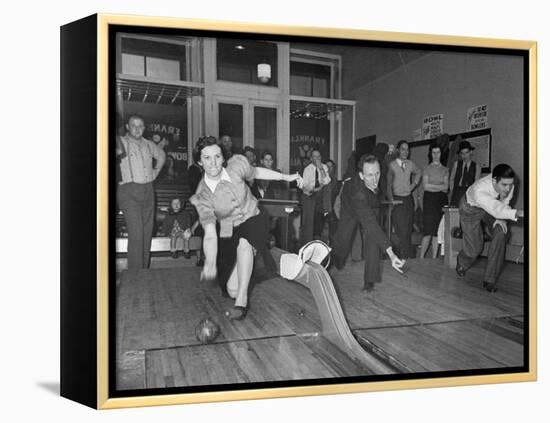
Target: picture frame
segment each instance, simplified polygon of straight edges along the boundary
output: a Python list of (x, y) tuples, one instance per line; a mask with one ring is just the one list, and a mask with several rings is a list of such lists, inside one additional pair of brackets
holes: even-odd
[[(61, 262), (61, 395), (97, 409), (328, 394), (525, 381), (537, 380), (536, 336), (536, 95), (536, 42), (382, 32), (358, 30), (276, 26), (212, 21), (97, 14), (61, 27)], [(282, 378), (254, 379), (246, 375), (247, 382), (227, 382), (222, 373), (205, 383), (175, 383), (176, 375), (150, 372), (148, 366), (165, 361), (164, 350), (186, 349), (186, 345), (160, 343), (155, 347), (125, 351), (124, 360), (120, 360), (121, 326), (132, 328), (130, 322), (137, 319), (135, 313), (120, 321), (121, 296), (125, 294), (133, 314), (139, 297), (131, 294), (130, 282), (117, 279), (117, 253), (124, 255), (123, 247), (117, 252), (116, 172), (114, 132), (124, 120), (117, 122), (118, 102), (130, 102), (132, 88), (143, 105), (154, 95), (153, 105), (164, 102), (163, 95), (178, 101), (178, 90), (169, 91), (171, 85), (184, 89), (187, 102), (202, 111), (196, 116), (188, 105), (186, 140), (180, 151), (190, 165), (190, 154), (197, 136), (221, 136), (222, 114), (231, 115), (231, 105), (253, 113), (243, 116), (241, 146), (255, 145), (254, 110), (277, 116), (276, 155), (283, 172), (299, 164), (290, 162), (292, 136), (296, 141), (296, 157), (306, 150), (305, 126), (294, 133), (288, 120), (294, 113), (297, 120), (307, 113), (323, 121), (331, 113), (339, 116), (330, 126), (326, 152), (337, 159), (338, 179), (343, 178), (347, 154), (355, 149), (355, 139), (374, 134), (377, 140), (398, 134), (376, 125), (367, 128), (357, 120), (357, 101), (342, 97), (345, 63), (332, 52), (320, 52), (325, 68), (331, 69), (326, 88), (309, 88), (321, 90), (290, 95), (290, 54), (299, 64), (316, 64), (303, 45), (307, 43), (380, 49), (429, 50), (433, 56), (446, 52), (491, 58), (498, 56), (520, 59), (521, 78), (513, 81), (523, 95), (514, 97), (523, 107), (521, 128), (515, 128), (524, 141), (507, 153), (519, 152), (522, 157), (513, 158), (522, 168), (520, 185), (526, 218), (519, 236), (523, 261), (519, 285), (521, 293), (513, 302), (522, 312), (502, 317), (507, 324), (498, 328), (505, 341), (512, 338), (520, 361), (513, 365), (492, 362), (480, 365), (474, 353), (465, 367), (416, 370), (403, 360), (409, 352), (403, 345), (393, 348), (382, 340), (393, 328), (415, 326), (411, 324), (355, 327), (349, 321), (348, 308), (340, 299), (329, 274), (318, 264), (305, 264), (309, 270), (308, 282), (288, 283), (288, 295), (312, 293), (314, 309), (298, 306), (298, 320), (317, 312), (314, 318), (320, 332), (278, 333), (279, 348), (272, 354), (293, 369)], [(147, 42), (188, 37), (202, 41), (185, 51), (189, 60), (203, 63), (202, 74), (197, 77), (188, 61), (184, 82), (167, 84), (167, 74), (142, 75), (121, 73), (121, 33)], [(272, 64), (270, 78), (274, 85), (246, 87), (233, 80), (228, 66), (227, 85), (216, 82), (221, 71), (211, 50), (218, 38), (277, 44), (278, 60)], [(356, 365), (386, 370), (353, 373), (347, 370), (330, 377), (311, 371), (311, 377), (304, 377), (292, 346), (283, 339), (296, 339), (300, 346), (322, 342), (325, 353), (321, 360), (331, 369)], [(493, 162), (492, 151), (504, 135), (491, 110), (491, 129), (468, 130), (455, 122), (451, 142), (460, 136), (475, 143), (476, 149), (488, 152), (483, 158), (483, 172), (490, 172)], [(119, 386), (120, 380), (147, 379), (148, 374), (162, 376), (163, 383), (153, 387)], [(477, 322), (475, 334), (495, 335), (481, 319), (471, 318)], [(416, 120), (420, 126), (424, 117), (438, 112), (424, 106)], [(473, 97), (460, 107), (472, 107), (488, 100)], [(169, 48), (157, 61), (171, 68)], [(155, 331), (142, 325), (153, 320), (144, 318), (138, 338)], [(235, 89), (245, 91), (247, 100), (234, 98)], [(421, 61), (424, 55), (412, 55), (405, 64)], [(415, 320), (417, 327), (443, 322)], [(244, 341), (224, 337), (223, 346)], [(411, 144), (411, 149), (429, 145), (426, 140)], [(278, 89), (286, 90), (286, 96), (277, 103)], [(413, 122), (405, 123), (409, 133), (416, 128)], [(257, 334), (254, 342), (274, 335)], [(412, 271), (408, 280), (399, 280), (408, 285), (416, 274)], [(371, 336), (376, 330), (385, 331), (382, 337)], [(233, 360), (247, 358), (233, 351)], [(128, 60), (137, 55), (130, 45)], [(483, 292), (483, 301), (496, 301)], [(315, 349), (308, 351), (313, 357), (322, 353)], [(441, 114), (452, 123), (455, 115)], [(212, 347), (192, 344), (198, 350)], [(195, 330), (195, 322), (184, 330)], [(80, 203), (78, 214), (72, 205)], [(154, 240), (160, 251), (162, 241)], [(291, 50), (293, 40), (300, 45)], [(433, 349), (435, 358), (443, 356)], [(312, 139), (323, 138), (316, 132)], [(158, 352), (156, 359), (148, 351)], [(216, 79), (209, 87), (209, 78)]]

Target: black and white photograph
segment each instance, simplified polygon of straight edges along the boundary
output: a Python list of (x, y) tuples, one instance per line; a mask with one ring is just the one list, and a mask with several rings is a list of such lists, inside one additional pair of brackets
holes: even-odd
[(544, 2), (414, 1), (307, 1), (209, 0), (190, 2), (163, 0), (48, 2), (21, 0), (5, 3), (2, 32), (3, 154), (2, 333), (3, 421), (115, 422), (286, 423), (350, 423), (356, 420), (415, 423), (546, 422), (550, 388), (549, 343), (549, 213), (550, 91), (550, 28)]
[(529, 97), (529, 55), (521, 49), (478, 47), (126, 26), (110, 27), (109, 118), (110, 189), (114, 200), (110, 208), (111, 235), (110, 328), (110, 392), (115, 396), (216, 391), (519, 373), (529, 371)]

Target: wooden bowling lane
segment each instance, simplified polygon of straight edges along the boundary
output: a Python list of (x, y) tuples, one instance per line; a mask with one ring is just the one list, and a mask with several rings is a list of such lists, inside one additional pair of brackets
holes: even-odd
[(453, 269), (446, 267), (441, 259), (409, 259), (410, 268), (404, 276), (392, 269), (388, 261), (384, 261), (382, 281), (371, 293), (362, 293), (363, 262), (349, 262), (342, 271), (330, 271), (349, 325), (353, 329), (358, 329), (417, 324), (424, 324), (469, 319), (493, 318), (523, 315), (523, 266), (506, 262), (498, 286), (498, 292), (493, 294), (481, 289), (485, 261), (481, 260), (476, 266), (469, 271), (464, 279), (458, 277)]
[[(232, 300), (221, 297), (218, 287), (199, 283), (199, 269), (162, 269), (145, 271), (133, 278), (123, 278), (119, 289), (117, 308), (117, 385), (119, 389), (229, 383), (330, 377), (335, 376), (518, 366), (523, 364), (523, 266), (507, 263), (500, 279), (498, 292), (492, 295), (481, 288), (484, 260), (469, 271), (466, 278), (460, 278), (440, 260), (409, 260), (410, 269), (405, 276), (399, 275), (384, 261), (383, 280), (371, 293), (361, 293), (363, 263), (349, 263), (342, 272), (332, 272), (333, 285), (326, 271), (308, 265), (310, 271), (294, 282), (276, 278), (257, 285), (251, 297), (251, 309), (245, 321), (231, 322), (223, 318), (223, 311), (232, 306)], [(196, 341), (194, 331), (199, 321), (207, 317), (220, 324), (221, 333), (214, 344), (202, 345)]]
[(146, 387), (151, 388), (158, 388), (178, 386), (193, 386), (275, 381), (314, 379), (348, 376), (366, 375), (370, 373), (363, 367), (359, 365), (323, 337), (317, 334), (304, 336), (295, 335), (191, 346), (167, 349), (151, 350), (146, 352)]
[[(314, 334), (321, 332), (321, 324), (317, 307), (310, 292), (297, 284), (278, 278), (262, 282), (255, 287), (251, 297), (250, 310), (245, 321), (231, 322), (223, 317), (224, 311), (232, 306), (233, 300), (221, 297), (218, 286), (202, 284), (199, 280), (199, 269), (191, 268), (150, 269), (130, 278), (127, 273), (122, 277), (118, 291), (116, 319), (117, 341), (117, 385), (119, 389), (139, 389), (145, 387), (146, 353), (151, 350), (157, 351), (178, 348), (195, 347), (203, 351), (195, 337), (195, 328), (200, 321), (207, 317), (218, 323), (222, 331), (215, 342), (221, 343)], [(312, 373), (310, 377), (324, 377), (325, 371), (318, 374)]]
[(418, 372), (468, 370), (522, 366), (524, 358), (523, 335), (523, 327), (517, 325), (517, 321), (509, 318), (495, 318), (491, 319), (469, 320), (442, 323), (359, 330), (354, 331), (360, 342), (367, 341), (375, 345), (401, 364), (403, 371)]
[(117, 306), (117, 339), (125, 350), (136, 349), (162, 348), (196, 343), (195, 334), (195, 327), (197, 323), (208, 316), (221, 326), (220, 341), (229, 341), (271, 336), (319, 332), (320, 322), (314, 301), (308, 292), (295, 284), (278, 278), (258, 284), (253, 290), (250, 301), (250, 312), (245, 320), (236, 325), (224, 318), (223, 312), (233, 306), (233, 300), (222, 297), (216, 285), (199, 283), (199, 269), (177, 268), (144, 271), (135, 278), (122, 280), (119, 290)]
[(497, 293), (487, 293), (481, 285), (485, 263), (482, 259), (463, 279), (456, 276), (454, 269), (449, 269), (439, 260), (410, 260), (410, 270), (402, 277), (385, 262), (382, 282), (370, 293), (361, 293), (363, 263), (351, 263), (341, 272), (331, 272), (348, 321), (357, 339), (365, 349), (375, 351), (403, 373), (412, 372), (478, 369), (523, 366), (524, 355), (523, 266), (512, 263), (506, 263), (499, 281)]

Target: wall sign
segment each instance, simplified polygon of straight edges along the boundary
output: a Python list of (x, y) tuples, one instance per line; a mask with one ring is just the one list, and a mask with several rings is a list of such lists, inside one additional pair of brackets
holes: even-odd
[(425, 117), (423, 121), (422, 130), (423, 139), (430, 139), (438, 136), (443, 133), (443, 114), (436, 114)]
[(484, 129), (488, 127), (488, 104), (474, 106), (468, 109), (467, 114), (467, 130), (469, 131), (481, 129)]

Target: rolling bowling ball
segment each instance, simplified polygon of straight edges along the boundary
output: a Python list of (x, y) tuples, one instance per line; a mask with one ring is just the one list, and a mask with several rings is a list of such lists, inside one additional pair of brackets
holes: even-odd
[(216, 339), (220, 332), (220, 328), (218, 324), (207, 317), (206, 319), (201, 320), (195, 329), (195, 334), (198, 341), (204, 344), (212, 343)]
[(462, 238), (462, 229), (459, 227), (454, 227), (451, 231), (451, 236), (454, 238)]

